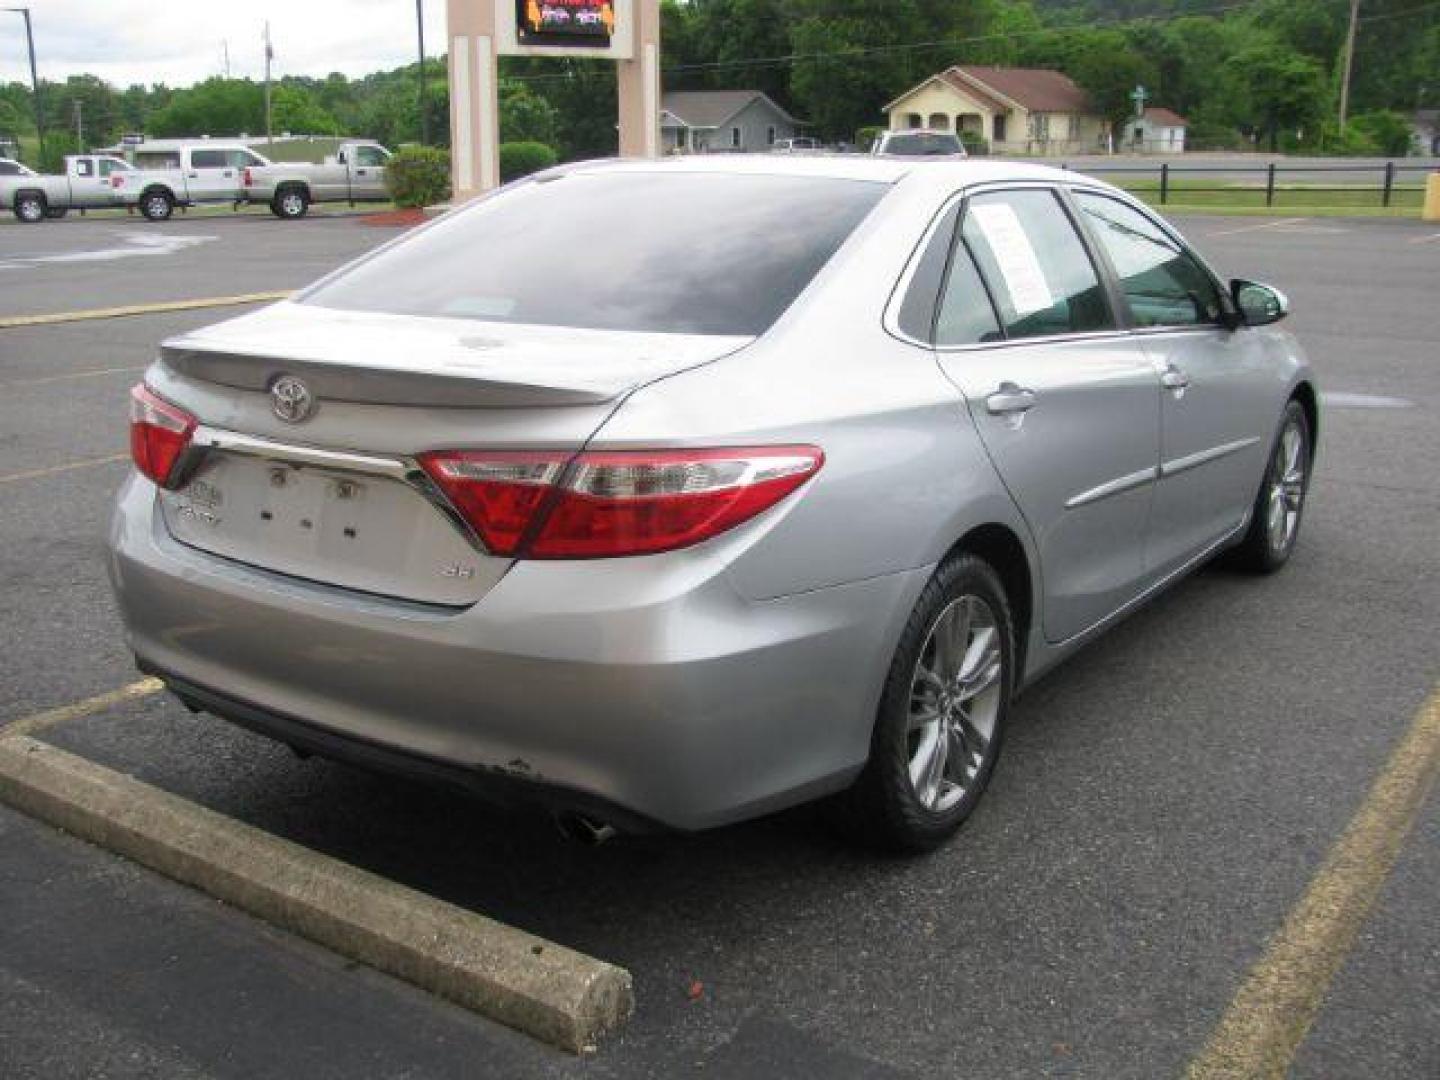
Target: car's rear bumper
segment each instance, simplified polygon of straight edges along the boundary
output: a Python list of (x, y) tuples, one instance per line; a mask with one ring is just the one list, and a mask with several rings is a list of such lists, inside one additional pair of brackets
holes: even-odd
[(365, 596), (262, 571), (198, 552), (173, 540), (155, 511), (154, 487), (133, 477), (122, 491), (111, 533), (111, 572), (132, 647), (142, 667), (159, 673), (190, 703), (310, 750), (373, 765), (438, 776), (613, 818), (695, 830), (755, 815), (842, 787), (864, 763), (877, 700), (895, 642), (929, 571), (921, 569), (769, 600), (746, 600), (731, 584), (724, 540), (670, 555), (589, 562), (519, 562), (480, 602), (466, 609), (442, 609)]

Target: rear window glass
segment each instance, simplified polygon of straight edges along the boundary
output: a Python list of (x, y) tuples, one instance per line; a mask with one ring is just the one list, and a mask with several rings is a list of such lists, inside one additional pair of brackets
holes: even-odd
[(595, 329), (725, 335), (756, 335), (770, 327), (888, 189), (882, 184), (829, 178), (689, 173), (613, 172), (575, 175), (520, 185), (421, 233), (312, 291), (303, 302), (331, 308)]
[(883, 144), (885, 154), (904, 156), (951, 155), (962, 153), (963, 147), (957, 136), (931, 133), (891, 135)]

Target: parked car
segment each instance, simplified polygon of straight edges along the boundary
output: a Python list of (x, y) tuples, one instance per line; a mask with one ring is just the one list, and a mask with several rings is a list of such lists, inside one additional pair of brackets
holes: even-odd
[(0, 173), (0, 204), (9, 207), (19, 221), (30, 223), (63, 217), (70, 209), (88, 209), (120, 206), (120, 199), (114, 184), (118, 178), (131, 171), (131, 166), (122, 159), (104, 155), (67, 155), (64, 175), (37, 175), (27, 169), (25, 173), (9, 175)]
[(243, 195), (247, 201), (267, 204), (276, 216), (287, 219), (304, 217), (312, 203), (338, 201), (351, 203), (385, 201), (390, 198), (385, 181), (385, 167), (391, 155), (387, 149), (375, 142), (344, 142), (338, 147), (334, 157), (321, 164), (285, 163), (246, 167), (242, 174)]
[(872, 145), (871, 154), (884, 157), (917, 157), (958, 159), (968, 156), (962, 141), (954, 133), (921, 129), (884, 131)]
[(243, 144), (207, 139), (179, 145), (160, 153), (147, 153), (146, 160), (157, 164), (135, 170), (122, 176), (117, 189), (125, 205), (135, 207), (148, 219), (154, 221), (166, 220), (172, 215), (175, 207), (214, 203), (238, 204), (244, 201), (243, 173), (245, 169), (271, 165), (266, 158)]
[(1282, 567), (1296, 545), (1318, 429), (1316, 381), (1298, 344), (1277, 326), (1287, 301), (1266, 285), (1220, 279), (1166, 222), (1122, 191), (1074, 173), (1010, 163), (700, 156), (657, 163), (595, 163), (546, 171), (445, 216), (280, 304), (169, 340), (132, 394), (133, 471), (120, 492), (110, 535), (110, 571), (137, 664), (189, 704), (309, 751), (542, 803), (594, 836), (614, 826), (703, 829), (831, 794), (855, 830), (895, 848), (926, 848), (947, 838), (973, 809), (994, 769), (1014, 694), (1163, 588), (1223, 552), (1260, 572)]

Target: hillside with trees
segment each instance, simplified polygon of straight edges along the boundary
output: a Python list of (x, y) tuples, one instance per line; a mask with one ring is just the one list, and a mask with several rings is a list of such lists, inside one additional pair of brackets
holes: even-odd
[[(1072, 75), (1116, 123), (1129, 114), (1131, 89), (1142, 83), (1152, 103), (1168, 106), (1190, 119), (1192, 148), (1274, 148), (1311, 153), (1404, 153), (1407, 113), (1440, 102), (1440, 3), (1421, 0), (1363, 0), (1350, 99), (1353, 123), (1338, 131), (1336, 114), (1349, 0), (965, 0), (663, 0), (666, 89), (759, 88), (832, 140), (852, 140), (859, 129), (882, 122), (881, 105), (937, 70), (957, 62), (1052, 67)], [(264, 134), (264, 90), (255, 80), (214, 78), (189, 87), (112, 86), (90, 74), (41, 84), (51, 158), (75, 150), (74, 109), (80, 101), (88, 145), (105, 145), (132, 131), (158, 136)], [(444, 60), (427, 59), (422, 102), (416, 64), (353, 79), (337, 73), (321, 78), (286, 76), (273, 86), (272, 126), (275, 133), (364, 135), (394, 146), (421, 140), (422, 126), (435, 146), (448, 142), (448, 101)], [(614, 153), (614, 74), (605, 62), (503, 58), (501, 86), (503, 139), (548, 144), (565, 159)], [(33, 141), (33, 108), (28, 85), (0, 85), (0, 134)]]

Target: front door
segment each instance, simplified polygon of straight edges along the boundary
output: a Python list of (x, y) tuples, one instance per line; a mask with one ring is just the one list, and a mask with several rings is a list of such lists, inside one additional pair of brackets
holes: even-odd
[(1273, 400), (1262, 344), (1250, 330), (1226, 326), (1221, 288), (1179, 239), (1138, 208), (1107, 195), (1077, 191), (1076, 200), (1087, 226), (1112, 264), (1138, 339), (1153, 361), (1161, 379), (1161, 475), (1156, 496), (1147, 561), (1154, 575), (1160, 578), (1186, 564), (1233, 532), (1243, 520), (1259, 486), (1269, 440), (1257, 434), (1271, 431), (1277, 418), (1264, 415)]
[(1135, 598), (1145, 586), (1144, 548), (1159, 453), (1159, 383), (1153, 364), (1133, 337), (1118, 329), (1100, 278), (1064, 205), (1051, 188), (1036, 187), (975, 194), (966, 203), (934, 329), (938, 359), (946, 375), (961, 389), (987, 451), (1029, 525), (1040, 559), (1044, 634), (1049, 641), (1061, 641), (1077, 635)]

